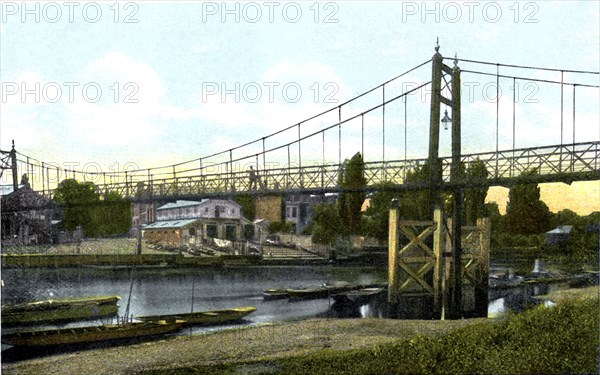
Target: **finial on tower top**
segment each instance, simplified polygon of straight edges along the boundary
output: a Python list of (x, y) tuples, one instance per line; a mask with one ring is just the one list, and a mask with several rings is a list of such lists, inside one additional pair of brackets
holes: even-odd
[(439, 44), (439, 37), (436, 37), (436, 45), (435, 49), (436, 53), (438, 52), (440, 47)]
[(458, 61), (457, 57), (457, 53), (455, 51), (454, 66), (457, 67)]

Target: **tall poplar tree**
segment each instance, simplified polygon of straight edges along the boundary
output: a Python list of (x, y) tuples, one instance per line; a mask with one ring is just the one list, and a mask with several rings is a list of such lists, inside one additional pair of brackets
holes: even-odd
[[(526, 183), (513, 186), (509, 192), (509, 200), (506, 211), (505, 220), (505, 229), (509, 232), (515, 234), (539, 234), (551, 229), (552, 221), (552, 215), (544, 202), (540, 200), (540, 189), (536, 183)], [(529, 171), (523, 172), (521, 176), (525, 177), (537, 174), (537, 169), (533, 169)]]

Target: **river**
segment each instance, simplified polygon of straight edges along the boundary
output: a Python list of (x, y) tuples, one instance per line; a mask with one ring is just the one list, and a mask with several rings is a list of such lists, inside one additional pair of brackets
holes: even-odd
[[(272, 266), (229, 268), (136, 268), (113, 268), (91, 267), (56, 269), (36, 269), (30, 268), (6, 269), (2, 271), (3, 286), (1, 295), (2, 305), (43, 299), (117, 294), (121, 296), (119, 315), (124, 317), (128, 303), (130, 316), (202, 311), (253, 305), (258, 309), (235, 327), (279, 321), (305, 319), (315, 317), (387, 317), (387, 306), (385, 294), (368, 304), (359, 307), (339, 308), (329, 299), (320, 299), (291, 302), (287, 300), (263, 301), (262, 290), (270, 288), (289, 288), (310, 287), (343, 281), (360, 284), (383, 283), (387, 281), (387, 269), (371, 267), (342, 267), (331, 265), (315, 266)], [(491, 316), (509, 309), (521, 310), (525, 305), (536, 302), (533, 296), (547, 293), (558, 285), (532, 285), (501, 291), (491, 290), (489, 310)], [(213, 327), (197, 327), (185, 330), (183, 334), (197, 333), (232, 327), (232, 324)], [(81, 326), (82, 322), (72, 322), (62, 326)], [(99, 324), (96, 320), (84, 324)]]

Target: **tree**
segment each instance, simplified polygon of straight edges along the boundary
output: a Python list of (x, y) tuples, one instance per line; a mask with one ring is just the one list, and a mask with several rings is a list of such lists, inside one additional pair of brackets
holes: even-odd
[(314, 206), (312, 227), (313, 226), (312, 238), (313, 242), (321, 244), (331, 245), (335, 244), (340, 235), (344, 234), (344, 227), (338, 211), (334, 204), (323, 204)]
[(383, 183), (376, 187), (376, 192), (370, 197), (369, 206), (365, 214), (366, 218), (364, 230), (367, 236), (375, 238), (381, 243), (382, 243), (388, 239), (389, 223), (389, 212), (392, 200), (398, 197), (398, 193), (388, 190), (395, 185), (391, 183)]
[[(341, 192), (338, 196), (337, 206), (338, 210), (338, 216), (340, 217), (342, 225), (346, 228), (350, 227), (349, 226), (349, 220), (347, 200), (347, 193)], [(338, 187), (345, 188), (345, 182), (348, 160), (346, 159), (341, 165), (338, 177)]]
[[(552, 216), (546, 204), (540, 200), (540, 190), (537, 184), (533, 183), (525, 183), (512, 186), (509, 192), (509, 201), (507, 207), (505, 218), (505, 228), (509, 233), (516, 234), (537, 234), (545, 232), (552, 228)], [(537, 174), (537, 169), (533, 169), (522, 173), (521, 176), (526, 177)]]
[[(429, 189), (423, 188), (423, 189), (407, 191), (402, 192), (399, 196), (399, 214), (402, 219), (413, 220), (431, 220), (433, 216), (433, 212), (431, 212), (430, 193)], [(421, 166), (417, 165), (414, 170), (407, 172), (406, 183), (421, 183), (426, 184), (429, 179), (429, 163), (425, 163)]]
[(102, 198), (97, 191), (97, 187), (91, 182), (79, 182), (74, 179), (68, 179), (63, 181), (58, 186), (54, 198), (55, 202), (62, 206), (64, 217), (63, 222), (64, 228), (73, 232), (79, 225), (83, 228), (85, 235), (90, 237), (97, 236), (126, 233), (129, 229), (131, 225), (131, 207), (130, 202), (114, 192), (106, 192)]
[(131, 202), (125, 199), (116, 192), (106, 192), (96, 206), (90, 207), (93, 225), (86, 231), (86, 235), (91, 236), (100, 236), (116, 234), (123, 234), (128, 232), (131, 226), (132, 213), (131, 212)]
[[(464, 210), (466, 222), (467, 225), (475, 225), (478, 218), (486, 216), (485, 205), (485, 198), (487, 197), (488, 187), (480, 187), (466, 188), (464, 191)], [(470, 164), (466, 174), (466, 182), (480, 182), (483, 180), (487, 179), (489, 173), (486, 168), (484, 162), (478, 158)]]
[(276, 233), (292, 233), (292, 223), (285, 221), (276, 221), (278, 222), (273, 222), (269, 223), (267, 230), (269, 234)]
[(254, 220), (256, 216), (256, 196), (249, 194), (243, 194), (235, 196), (234, 200), (242, 206), (242, 214), (246, 219), (250, 220)]
[(96, 186), (91, 182), (86, 182), (80, 183), (74, 179), (67, 179), (59, 183), (55, 193), (54, 199), (58, 204), (62, 206), (64, 215), (63, 222), (65, 229), (72, 231), (81, 225), (86, 233), (92, 231), (92, 207), (97, 206), (99, 199), (99, 195), (96, 190)]
[(578, 216), (574, 211), (568, 209), (564, 209), (555, 214), (553, 220), (553, 226), (556, 227), (562, 225), (566, 225), (579, 226), (584, 220)]
[(344, 180), (345, 187), (355, 190), (355, 191), (348, 193), (347, 203), (348, 226), (349, 232), (353, 234), (357, 234), (361, 233), (362, 211), (362, 206), (365, 200), (366, 196), (364, 189), (366, 186), (366, 180), (364, 176), (364, 162), (360, 152), (354, 155), (350, 160), (347, 165), (345, 181)]
[(350, 160), (346, 160), (343, 164), (338, 181), (340, 187), (353, 190), (353, 191), (340, 193), (338, 204), (338, 212), (344, 226), (348, 229), (349, 233), (356, 234), (361, 233), (362, 213), (362, 206), (366, 197), (364, 190), (366, 186), (366, 180), (364, 176), (364, 162), (359, 151)]

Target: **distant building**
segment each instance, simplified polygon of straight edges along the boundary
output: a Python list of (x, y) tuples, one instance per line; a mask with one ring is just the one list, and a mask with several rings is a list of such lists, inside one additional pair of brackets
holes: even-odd
[(241, 205), (231, 200), (210, 199), (199, 201), (188, 201), (182, 200), (157, 207), (155, 213), (156, 221), (149, 224), (142, 225), (143, 234), (145, 239), (150, 242), (174, 247), (199, 245), (208, 242), (235, 241), (243, 239), (245, 226), (253, 224), (241, 216)]
[(573, 227), (569, 225), (562, 225), (550, 231), (546, 232), (546, 240), (549, 245), (560, 245), (566, 243), (570, 236)]
[(53, 208), (49, 199), (33, 191), (27, 181), (25, 174), (22, 183), (15, 191), (13, 186), (4, 185), (0, 186), (1, 198), (0, 196), (1, 208), (1, 239), (3, 245), (23, 245), (51, 243), (53, 238), (52, 223)]
[(283, 199), (281, 195), (271, 195), (267, 196), (256, 196), (256, 218), (265, 219), (271, 222), (279, 222), (283, 220), (283, 216), (282, 212), (283, 206)]
[(304, 230), (312, 221), (314, 206), (322, 204), (331, 204), (337, 202), (337, 195), (333, 194), (320, 194), (316, 195), (302, 194), (287, 194), (285, 202), (285, 221), (290, 222), (293, 227), (293, 232), (300, 235)]

